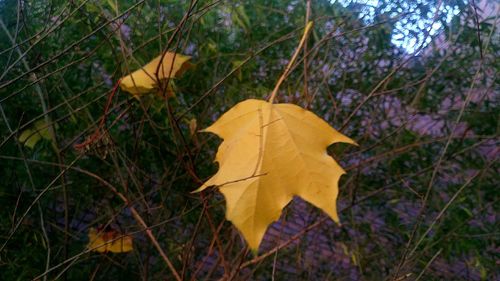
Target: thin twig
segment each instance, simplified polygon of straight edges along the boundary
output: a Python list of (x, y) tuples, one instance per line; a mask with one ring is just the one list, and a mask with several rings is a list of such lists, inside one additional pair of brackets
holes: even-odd
[(290, 71), (302, 48), (308, 36), (310, 31), (313, 26), (313, 22), (311, 20), (306, 26), (302, 37), (299, 44), (285, 70), (281, 76), (278, 80), (269, 98), (269, 102), (272, 104), (276, 96), (280, 86), (287, 77), (289, 75)]

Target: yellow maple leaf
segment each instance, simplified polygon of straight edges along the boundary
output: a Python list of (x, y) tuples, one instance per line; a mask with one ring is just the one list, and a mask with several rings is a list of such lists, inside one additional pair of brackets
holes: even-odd
[[(163, 58), (163, 60), (161, 55), (157, 57), (141, 68), (126, 76), (121, 78), (120, 83), (121, 89), (130, 93), (135, 96), (139, 96), (150, 92), (154, 89), (157, 88), (159, 83), (156, 78), (156, 72), (158, 68), (158, 77), (160, 81), (172, 78), (178, 78), (185, 70), (189, 68), (191, 64), (188, 62), (191, 57), (171, 52), (167, 52)], [(170, 87), (167, 91), (173, 91)]]
[(115, 230), (107, 231), (102, 231), (98, 232), (95, 228), (90, 228), (88, 234), (89, 242), (88, 247), (93, 251), (104, 253), (108, 252), (119, 253), (123, 253), (128, 252), (133, 250), (133, 241), (131, 236), (127, 235), (122, 235)]
[(274, 104), (260, 100), (249, 99), (239, 103), (224, 114), (211, 126), (203, 131), (215, 133), (223, 139), (216, 156), (216, 160), (219, 164), (219, 171), (195, 191), (200, 191), (210, 186), (217, 186), (225, 197), (227, 206), (226, 216), (241, 232), (252, 250), (257, 250), (269, 224), (278, 219), (283, 208), (297, 195), (326, 212), (334, 221), (338, 222), (336, 203), (338, 192), (338, 180), (345, 172), (327, 153), (326, 148), (333, 143), (340, 142), (356, 144), (354, 141), (335, 130), (327, 123), (311, 112), (292, 104)]

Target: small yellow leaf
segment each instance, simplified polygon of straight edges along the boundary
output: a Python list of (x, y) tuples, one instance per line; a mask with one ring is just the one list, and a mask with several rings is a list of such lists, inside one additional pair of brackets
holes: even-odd
[(223, 115), (211, 126), (203, 131), (214, 133), (224, 139), (217, 152), (216, 160), (219, 164), (219, 171), (196, 191), (200, 191), (210, 186), (217, 186), (226, 199), (227, 208), (226, 216), (241, 232), (252, 250), (257, 250), (269, 224), (278, 219), (283, 209), (295, 196), (299, 196), (325, 212), (335, 221), (339, 221), (336, 204), (339, 177), (346, 172), (327, 154), (326, 148), (332, 143), (341, 142), (355, 144), (354, 141), (335, 130), (327, 123), (311, 112), (293, 104), (272, 104), (266, 101), (249, 99), (236, 105)]
[(24, 143), (25, 146), (31, 148), (32, 150), (35, 146), (42, 138), (50, 140), (51, 138), (50, 134), (49, 129), (45, 120), (39, 120), (34, 123), (33, 127), (28, 129), (24, 130), (18, 138), (19, 142)]
[(123, 253), (128, 252), (133, 250), (133, 244), (132, 237), (128, 235), (120, 235), (116, 230), (98, 232), (96, 229), (90, 227), (88, 235), (89, 241), (88, 247), (93, 251), (104, 253), (108, 252), (119, 253)]
[(191, 64), (188, 62), (191, 57), (171, 52), (167, 52), (163, 58), (163, 61), (161, 55), (157, 57), (141, 68), (126, 76), (121, 78), (120, 83), (121, 89), (130, 93), (135, 96), (139, 96), (151, 92), (153, 89), (158, 88), (158, 82), (156, 78), (156, 72), (158, 68), (158, 78), (162, 81), (171, 78), (178, 78), (185, 70), (189, 68)]
[(41, 139), (41, 135), (35, 132), (34, 133), (32, 129), (25, 129), (18, 138), (19, 142), (24, 143), (25, 146), (30, 148), (33, 149), (37, 142)]

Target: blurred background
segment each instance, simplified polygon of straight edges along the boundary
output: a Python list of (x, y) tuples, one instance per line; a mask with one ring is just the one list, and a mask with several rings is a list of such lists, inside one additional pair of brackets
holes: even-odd
[[(499, 135), (500, 5), (497, 1), (423, 0), (406, 1), (258, 0), (228, 1), (36, 0), (0, 0), (0, 280), (293, 280), (500, 280), (499, 207), (500, 139)], [(225, 217), (225, 201), (215, 187), (196, 195), (191, 192), (218, 170), (213, 160), (221, 140), (214, 135), (196, 132), (212, 124), (225, 111), (246, 98), (266, 99), (292, 56), (307, 22), (314, 21), (313, 29), (278, 97), (279, 102), (290, 102), (309, 109), (356, 142), (359, 147), (335, 143), (328, 151), (348, 172), (341, 179), (338, 207), (341, 225), (337, 225), (321, 211), (297, 197), (268, 230), (257, 256), (249, 252), (241, 235)], [(169, 98), (148, 95), (138, 98), (120, 90), (112, 92), (119, 79), (167, 50), (191, 56), (192, 67), (178, 79), (169, 80)], [(133, 239), (133, 249), (122, 253), (98, 252), (89, 247), (89, 234), (93, 228), (108, 233), (119, 242), (123, 234)], [(155, 246), (144, 225), (159, 244)], [(158, 246), (166, 253), (167, 259), (159, 253)]]

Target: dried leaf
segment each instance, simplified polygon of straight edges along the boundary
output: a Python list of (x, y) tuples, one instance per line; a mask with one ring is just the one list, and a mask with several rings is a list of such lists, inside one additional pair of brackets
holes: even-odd
[(133, 250), (133, 241), (131, 236), (127, 235), (122, 235), (115, 230), (105, 231), (98, 232), (96, 229), (90, 227), (88, 235), (89, 241), (88, 248), (93, 249), (91, 250), (103, 253), (109, 252), (118, 253), (123, 253), (128, 252)]
[(74, 147), (78, 152), (83, 154), (94, 155), (104, 160), (110, 152), (114, 151), (115, 146), (113, 141), (107, 130), (97, 130), (94, 134), (87, 137), (83, 143), (74, 145)]
[(194, 118), (193, 118), (189, 121), (189, 125), (190, 135), (192, 136), (196, 133), (197, 127), (197, 120)]
[(338, 192), (338, 180), (345, 172), (327, 153), (326, 149), (331, 143), (341, 142), (355, 144), (355, 142), (337, 131), (324, 121), (311, 112), (293, 104), (272, 104), (265, 101), (251, 99), (242, 102), (233, 107), (211, 126), (203, 131), (214, 133), (224, 139), (217, 152), (216, 160), (219, 164), (219, 171), (196, 191), (200, 191), (210, 186), (217, 186), (225, 197), (227, 205), (226, 217), (239, 229), (253, 250), (257, 250), (269, 224), (278, 219), (283, 208), (297, 195), (326, 212), (334, 221), (338, 222), (336, 203)]
[[(141, 68), (126, 76), (121, 78), (120, 83), (121, 89), (130, 93), (135, 96), (139, 96), (148, 93), (157, 88), (159, 83), (156, 78), (156, 72), (158, 68), (158, 76), (161, 81), (171, 78), (178, 78), (187, 69), (192, 65), (188, 62), (191, 57), (171, 52), (167, 52), (163, 58), (163, 61), (161, 55), (157, 57)], [(171, 87), (167, 91), (172, 92)]]

